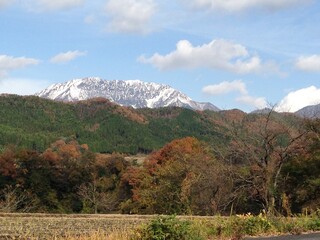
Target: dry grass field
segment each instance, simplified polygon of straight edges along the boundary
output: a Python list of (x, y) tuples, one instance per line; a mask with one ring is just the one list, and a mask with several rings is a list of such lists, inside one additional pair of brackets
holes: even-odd
[[(100, 239), (111, 240), (126, 240), (130, 239), (131, 234), (134, 229), (142, 224), (150, 222), (150, 220), (155, 218), (155, 215), (130, 215), (110, 214), (106, 215), (100, 214), (57, 214), (21, 213), (0, 213), (0, 239), (26, 239), (30, 240), (41, 239), (64, 239), (73, 240), (77, 239), (84, 240), (96, 240)], [(216, 222), (217, 218), (215, 217), (207, 217), (179, 216), (178, 219), (191, 220), (196, 220), (208, 222)]]
[(122, 233), (129, 233), (134, 227), (146, 222), (152, 218), (152, 216), (119, 215), (78, 215), (32, 214), (0, 214), (0, 239), (66, 239), (64, 238), (73, 239), (79, 239), (79, 236), (112, 235)]
[[(30, 240), (51, 239), (60, 240), (64, 239), (69, 240), (118, 240), (141, 239), (139, 238), (132, 238), (137, 232), (137, 228), (141, 228), (143, 224), (149, 223), (157, 217), (153, 215), (126, 215), (110, 214), (106, 215), (74, 214), (38, 214), (0, 213), (0, 239), (23, 239)], [(320, 219), (318, 213), (311, 216), (303, 216), (286, 218), (284, 217), (268, 218), (264, 215), (254, 216), (250, 214), (233, 216), (229, 217), (215, 216), (202, 217), (198, 216), (178, 216), (176, 221), (185, 220), (190, 220), (187, 222), (192, 222), (192, 228), (197, 235), (202, 237), (194, 239), (242, 239), (246, 236), (256, 236), (286, 234), (299, 234), (306, 232), (320, 231)], [(174, 220), (174, 224), (178, 223)]]

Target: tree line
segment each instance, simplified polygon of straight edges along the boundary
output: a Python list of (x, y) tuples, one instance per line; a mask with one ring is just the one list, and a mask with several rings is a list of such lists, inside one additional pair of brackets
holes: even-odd
[(228, 215), (238, 213), (259, 213), (263, 211), (272, 214), (290, 215), (302, 212), (311, 212), (317, 210), (320, 202), (320, 120), (302, 121), (299, 128), (283, 119), (279, 120), (277, 114), (271, 113), (256, 117), (256, 121), (250, 121), (245, 118), (239, 119), (226, 127), (226, 137), (229, 142), (224, 146), (208, 144), (193, 137), (186, 137), (174, 140), (148, 155), (143, 162), (126, 159), (124, 154), (116, 153), (106, 155), (92, 152), (86, 144), (80, 144), (74, 139), (59, 139), (43, 151), (22, 148), (11, 144), (2, 150), (0, 156), (0, 211), (13, 212), (87, 213), (169, 214), (213, 215), (217, 214)]

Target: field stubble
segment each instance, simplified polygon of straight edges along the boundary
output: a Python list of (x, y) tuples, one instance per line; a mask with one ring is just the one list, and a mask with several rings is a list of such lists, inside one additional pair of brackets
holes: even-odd
[[(82, 240), (126, 240), (131, 239), (137, 233), (137, 229), (141, 230), (142, 224), (148, 224), (153, 221), (156, 217), (155, 215), (132, 215), (110, 214), (106, 215), (74, 214), (67, 215), (63, 214), (38, 214), (0, 213), (0, 239), (26, 239), (31, 240), (50, 239), (63, 240), (61, 239), (73, 240), (77, 239)], [(268, 218), (264, 215), (254, 216), (250, 214), (233, 216), (229, 217), (215, 216), (199, 217), (201, 216), (182, 216), (172, 217), (172, 222), (176, 227), (180, 220), (191, 220), (194, 232), (198, 236), (203, 236), (194, 239), (242, 239), (246, 236), (254, 236), (286, 234), (299, 234), (306, 232), (320, 231), (320, 219), (318, 213), (312, 216)], [(162, 222), (162, 227), (169, 227), (165, 224), (166, 220), (171, 219), (165, 216), (158, 218), (156, 225)], [(187, 229), (181, 229), (182, 232)]]
[[(111, 240), (126, 240), (130, 239), (131, 233), (138, 227), (149, 222), (156, 217), (153, 215), (144, 215), (102, 214), (52, 214), (26, 213), (22, 214), (18, 213), (0, 213), (0, 240), (5, 239), (26, 239), (30, 240), (43, 239), (64, 239), (73, 240), (77, 239), (82, 240), (96, 240), (100, 239)], [(185, 220), (193, 220), (210, 221), (218, 218), (210, 216), (206, 217), (194, 216), (178, 216), (177, 218)]]
[(134, 227), (146, 222), (152, 218), (152, 216), (119, 215), (77, 215), (43, 214), (0, 214), (0, 239), (62, 239), (66, 238), (70, 239), (74, 238), (78, 240), (80, 236), (109, 235), (111, 236), (116, 234), (125, 233), (129, 233)]

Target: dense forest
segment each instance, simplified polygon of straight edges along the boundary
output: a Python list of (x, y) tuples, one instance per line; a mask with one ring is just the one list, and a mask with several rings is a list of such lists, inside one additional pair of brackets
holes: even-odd
[[(178, 108), (146, 109), (136, 110), (115, 105), (104, 99), (97, 99), (74, 103), (61, 103), (34, 97), (1, 96), (0, 105), (0, 211), (7, 212), (97, 213), (166, 214), (186, 214), (203, 215), (265, 212), (289, 216), (297, 213), (315, 211), (320, 203), (320, 119), (309, 120), (300, 118), (290, 114), (280, 114), (272, 111), (262, 114), (247, 114), (237, 110), (217, 112), (204, 111), (200, 112)], [(143, 160), (133, 156), (128, 159), (128, 154), (145, 153)]]
[(210, 119), (209, 114), (197, 112), (187, 109), (177, 108), (145, 109), (135, 110), (132, 108), (119, 106), (105, 99), (95, 99), (73, 103), (63, 103), (32, 96), (24, 97), (12, 95), (0, 95), (0, 148), (12, 144), (40, 151), (44, 151), (51, 143), (62, 137), (75, 139), (80, 143), (87, 143), (92, 151), (110, 153), (117, 152), (133, 154), (140, 153), (149, 153), (161, 147), (165, 144), (174, 139), (180, 138), (188, 136), (193, 136), (208, 142), (220, 142), (223, 136)]

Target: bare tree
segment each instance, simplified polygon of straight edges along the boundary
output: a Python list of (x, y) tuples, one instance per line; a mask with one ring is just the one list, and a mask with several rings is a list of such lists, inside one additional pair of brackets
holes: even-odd
[(10, 213), (15, 212), (29, 212), (34, 208), (35, 204), (35, 200), (25, 191), (20, 191), (20, 189), (16, 187), (10, 186), (6, 186), (5, 188), (0, 191), (0, 212)]
[(97, 181), (94, 179), (93, 181), (85, 184), (83, 184), (79, 187), (78, 194), (82, 199), (83, 202), (91, 204), (93, 206), (94, 212), (96, 215), (98, 212), (98, 206), (100, 202), (99, 197), (99, 193), (97, 189)]
[(303, 151), (303, 141), (307, 131), (302, 127), (297, 127), (298, 119), (292, 116), (287, 118), (281, 117), (271, 109), (268, 113), (253, 115), (251, 120), (245, 119), (240, 124), (230, 127), (230, 135), (231, 141), (227, 158), (228, 161), (239, 163), (243, 162), (251, 167), (248, 175), (234, 173), (236, 186), (235, 193), (244, 191), (245, 190), (250, 191), (251, 197), (260, 203), (265, 211), (271, 214), (275, 214), (276, 200), (277, 195), (281, 170), (284, 164), (293, 156)]
[(93, 209), (94, 214), (96, 214), (100, 211), (106, 212), (108, 211), (112, 211), (115, 207), (118, 202), (117, 196), (117, 192), (115, 191), (109, 191), (106, 187), (104, 183), (104, 178), (102, 177), (98, 178), (96, 174), (92, 174), (92, 181), (81, 185), (80, 186), (78, 190), (78, 194), (81, 198), (83, 202), (89, 204)]

